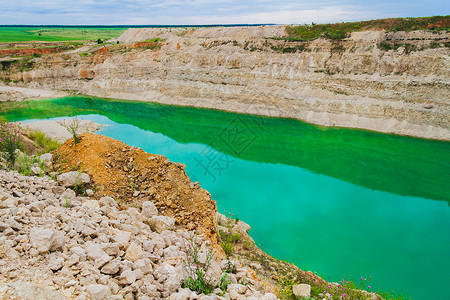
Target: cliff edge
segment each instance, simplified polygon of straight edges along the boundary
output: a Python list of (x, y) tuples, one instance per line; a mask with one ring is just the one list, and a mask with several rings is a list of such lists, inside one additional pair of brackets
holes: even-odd
[(351, 32), (341, 38), (329, 38), (322, 36), (310, 40), (291, 38), (289, 26), (262, 26), (254, 27), (172, 28), (131, 28), (117, 39), (101, 45), (90, 44), (74, 50), (35, 57), (27, 60), (3, 60), (0, 77), (10, 85), (69, 91), (88, 95), (208, 108), (278, 117), (293, 118), (320, 125), (359, 128), (389, 133), (444, 140), (450, 140), (450, 64), (449, 53), (450, 33), (445, 30), (387, 31), (378, 29)]

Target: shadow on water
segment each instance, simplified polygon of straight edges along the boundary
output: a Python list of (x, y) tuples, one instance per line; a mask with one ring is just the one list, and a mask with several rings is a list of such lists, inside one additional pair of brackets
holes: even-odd
[(1, 103), (0, 110), (9, 120), (39, 119), (86, 114), (96, 114), (103, 115), (116, 122), (130, 124), (145, 130), (163, 134), (181, 143), (198, 143), (207, 145), (229, 155), (251, 161), (297, 166), (313, 172), (330, 176), (368, 188), (402, 195), (419, 197), (450, 202), (450, 195), (447, 184), (450, 180), (450, 143), (446, 142), (405, 137), (360, 130), (321, 127), (294, 120), (245, 115), (213, 110), (188, 107), (180, 107), (132, 101), (123, 101), (80, 96), (47, 100), (9, 103)]

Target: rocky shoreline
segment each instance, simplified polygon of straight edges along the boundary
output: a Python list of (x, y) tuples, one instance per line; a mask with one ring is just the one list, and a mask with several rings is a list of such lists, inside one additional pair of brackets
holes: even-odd
[[(17, 299), (189, 299), (269, 299), (309, 297), (319, 289), (319, 299), (342, 299), (342, 291), (356, 293), (360, 299), (382, 300), (380, 295), (327, 282), (313, 273), (304, 271), (291, 264), (274, 259), (256, 247), (248, 232), (251, 227), (243, 222), (218, 213), (209, 193), (188, 179), (181, 164), (173, 163), (161, 156), (149, 154), (110, 138), (91, 134), (80, 135), (80, 143), (76, 144), (70, 139), (52, 154), (48, 153), (35, 158), (37, 162), (28, 166), (31, 176), (24, 176), (15, 171), (0, 170), (0, 298)], [(147, 178), (153, 180), (150, 196), (145, 191), (146, 184), (144, 180), (129, 194), (113, 194), (114, 187), (124, 188), (119, 180), (108, 186), (110, 180), (102, 181), (101, 165), (108, 165), (108, 172), (119, 178), (134, 178), (116, 171), (132, 172), (136, 179), (142, 177), (142, 170), (153, 170), (154, 174), (146, 173)], [(199, 279), (199, 268), (212, 289), (204, 294), (188, 283)], [(102, 162), (90, 154), (88, 148), (109, 160)], [(26, 154), (18, 151), (16, 164), (21, 162)], [(233, 250), (226, 253), (224, 241)], [(196, 206), (187, 205), (195, 198)], [(71, 163), (70, 171), (63, 166)], [(228, 235), (237, 240), (228, 240)]]
[[(226, 291), (215, 289), (213, 295), (199, 295), (181, 286), (187, 271), (183, 262), (186, 255), (184, 248), (198, 247), (200, 259), (204, 258), (209, 250), (208, 240), (197, 235), (196, 245), (191, 245), (195, 232), (174, 227), (174, 219), (160, 215), (152, 202), (143, 202), (142, 211), (133, 207), (120, 210), (117, 202), (109, 196), (98, 199), (78, 196), (71, 188), (75, 183), (75, 174), (60, 174), (57, 182), (47, 176), (39, 177), (21, 175), (16, 172), (0, 171), (1, 194), (0, 209), (0, 298), (19, 299), (237, 299), (277, 299), (273, 293), (265, 293), (263, 286), (252, 278), (248, 270), (235, 261), (230, 262), (236, 271), (227, 275), (230, 282)], [(226, 260), (212, 260), (210, 275), (216, 283), (222, 272), (228, 268)], [(245, 285), (240, 283), (245, 277)]]

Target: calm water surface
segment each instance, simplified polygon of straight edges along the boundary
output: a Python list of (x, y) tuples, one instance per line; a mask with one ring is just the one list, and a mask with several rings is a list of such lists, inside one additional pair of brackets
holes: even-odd
[(260, 117), (209, 110), (127, 101), (109, 100), (87, 97), (68, 97), (53, 100), (0, 104), (0, 112), (11, 120), (28, 120), (65, 117), (77, 115), (109, 126), (101, 128), (100, 133), (141, 148), (148, 152), (165, 155), (172, 161), (186, 163), (188, 175), (210, 192), (220, 211), (232, 212), (252, 226), (250, 233), (260, 247), (273, 256), (294, 263), (303, 269), (312, 270), (329, 280), (336, 281), (345, 278), (373, 277), (371, 284), (375, 289), (400, 292), (418, 300), (448, 299), (447, 288), (450, 278), (450, 207), (450, 143), (397, 136), (357, 130), (318, 127), (294, 120)]

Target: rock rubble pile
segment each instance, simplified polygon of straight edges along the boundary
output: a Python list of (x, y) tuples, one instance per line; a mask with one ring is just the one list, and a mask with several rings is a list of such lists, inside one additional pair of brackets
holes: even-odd
[[(157, 207), (150, 201), (143, 202), (142, 209), (131, 207), (122, 210), (113, 198), (106, 196), (98, 200), (88, 197), (79, 196), (70, 188), (73, 184), (72, 174), (59, 174), (60, 183), (48, 177), (23, 176), (16, 172), (0, 170), (0, 299), (212, 299), (277, 299), (274, 294), (264, 292), (264, 287), (256, 278), (252, 278), (251, 271), (241, 266), (239, 262), (222, 260), (218, 253), (214, 256), (208, 274), (216, 283), (231, 263), (235, 272), (227, 274), (229, 282), (226, 290), (215, 289), (212, 295), (199, 294), (183, 287), (186, 274), (186, 247), (198, 247), (200, 262), (211, 249), (209, 240), (201, 236), (195, 236), (195, 230), (190, 231), (181, 226), (176, 227), (174, 218), (159, 214)], [(88, 181), (88, 175), (82, 174), (83, 180)]]

